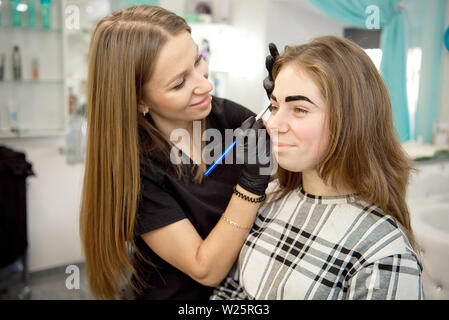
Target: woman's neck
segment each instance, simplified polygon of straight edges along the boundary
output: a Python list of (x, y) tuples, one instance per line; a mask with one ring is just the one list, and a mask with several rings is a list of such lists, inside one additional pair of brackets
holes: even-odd
[[(156, 115), (151, 115), (155, 125), (160, 131), (167, 140), (168, 141), (170, 141), (171, 136), (174, 131), (180, 129), (186, 130), (188, 133), (190, 137), (191, 137), (193, 133), (193, 129), (192, 125), (193, 121), (187, 121), (181, 120), (177, 121), (169, 120), (163, 118)], [(180, 135), (175, 135), (175, 139), (176, 137)]]
[(311, 170), (302, 172), (302, 186), (305, 191), (310, 194), (318, 196), (342, 196), (351, 194), (355, 193), (354, 190), (345, 187), (341, 185), (337, 185), (337, 188), (327, 184), (318, 174), (317, 170)]
[[(181, 120), (177, 121), (169, 120), (159, 117), (156, 115), (151, 115), (156, 126), (170, 144), (174, 145), (190, 158), (191, 158), (194, 163), (201, 163), (201, 138), (202, 134), (201, 127), (201, 122), (202, 121), (198, 120), (199, 124), (199, 132), (198, 131), (198, 127), (194, 130), (194, 125), (198, 125), (192, 121), (185, 121)], [(173, 137), (171, 136), (174, 131), (179, 129), (184, 130), (184, 132), (180, 131), (175, 133)], [(187, 135), (184, 133), (187, 132)], [(196, 135), (196, 138), (193, 136)]]

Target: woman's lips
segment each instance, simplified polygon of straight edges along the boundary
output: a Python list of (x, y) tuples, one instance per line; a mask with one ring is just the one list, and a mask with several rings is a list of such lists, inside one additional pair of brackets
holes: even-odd
[(207, 95), (203, 100), (195, 104), (193, 104), (189, 107), (198, 108), (204, 108), (208, 107), (212, 99), (211, 95)]
[(276, 142), (273, 142), (273, 150), (276, 152), (281, 152), (286, 151), (290, 149), (295, 147), (295, 145)]

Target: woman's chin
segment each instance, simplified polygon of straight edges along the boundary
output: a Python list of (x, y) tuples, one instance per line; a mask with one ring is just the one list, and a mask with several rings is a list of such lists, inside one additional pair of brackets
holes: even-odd
[(278, 163), (278, 166), (285, 170), (292, 172), (301, 172), (303, 171), (301, 167), (298, 163), (297, 161), (288, 161), (287, 159), (283, 159), (283, 157), (278, 157), (278, 155), (276, 155), (276, 159)]
[(209, 104), (208, 107), (200, 109), (195, 110), (195, 112), (196, 113), (192, 114), (192, 119), (190, 120), (201, 120), (207, 117), (210, 113), (212, 108), (211, 104)]

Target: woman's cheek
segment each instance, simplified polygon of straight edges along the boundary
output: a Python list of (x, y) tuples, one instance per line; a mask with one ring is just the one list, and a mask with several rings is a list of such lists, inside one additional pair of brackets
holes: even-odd
[(328, 148), (329, 143), (330, 139), (330, 133), (329, 129), (327, 125), (322, 125), (321, 127), (322, 129), (319, 134), (319, 140), (317, 148), (317, 156), (320, 161), (323, 156), (324, 156), (324, 154)]
[(190, 104), (190, 94), (188, 94), (186, 89), (186, 91), (182, 92), (178, 91), (171, 95), (170, 99), (167, 99), (168, 104), (170, 109), (174, 111), (179, 111), (189, 106)]
[(298, 144), (301, 146), (302, 150), (306, 150), (316, 161), (319, 161), (327, 149), (329, 141), (329, 130), (324, 126), (323, 121), (307, 121), (309, 122), (302, 121), (295, 124), (295, 129), (293, 130)]
[(322, 136), (320, 140), (320, 143), (318, 147), (318, 157), (320, 160), (323, 156), (325, 152), (328, 148), (329, 142), (329, 135), (323, 132)]
[(293, 131), (294, 134), (298, 141), (298, 142), (302, 143), (307, 142), (312, 142), (314, 138), (317, 134), (317, 128), (313, 124), (299, 121), (295, 124)]

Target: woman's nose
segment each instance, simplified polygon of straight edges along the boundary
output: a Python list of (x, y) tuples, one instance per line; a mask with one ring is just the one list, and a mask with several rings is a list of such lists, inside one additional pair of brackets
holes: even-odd
[(201, 95), (209, 92), (213, 90), (213, 86), (211, 82), (208, 79), (208, 73), (204, 71), (198, 70), (196, 73), (195, 77), (197, 82), (194, 90), (194, 94)]
[(288, 116), (287, 112), (284, 112), (280, 107), (279, 109), (276, 113), (272, 113), (269, 118), (267, 122), (268, 128), (271, 130), (276, 131), (282, 133), (287, 132), (289, 127), (288, 122)]

